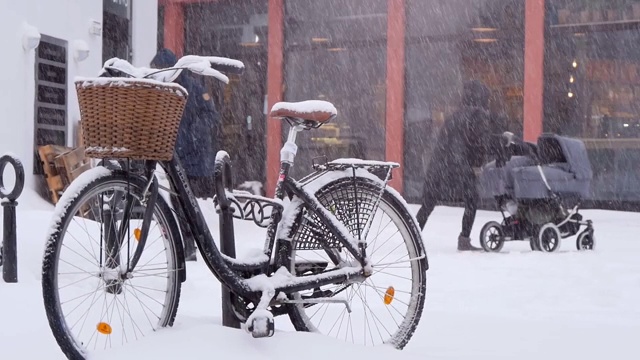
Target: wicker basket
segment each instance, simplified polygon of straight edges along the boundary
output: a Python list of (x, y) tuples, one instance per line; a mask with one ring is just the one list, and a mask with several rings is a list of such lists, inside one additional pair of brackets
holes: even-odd
[(172, 159), (179, 126), (187, 98), (187, 91), (178, 84), (126, 78), (95, 78), (93, 79), (77, 79), (75, 83), (80, 108), (83, 139), (86, 156), (94, 158), (122, 158), (167, 161)]

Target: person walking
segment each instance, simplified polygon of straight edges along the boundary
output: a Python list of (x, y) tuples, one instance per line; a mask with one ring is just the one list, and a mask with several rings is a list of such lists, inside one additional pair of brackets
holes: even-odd
[(439, 202), (457, 202), (462, 201), (464, 205), (464, 214), (462, 220), (462, 229), (458, 238), (457, 250), (462, 251), (477, 251), (482, 249), (471, 245), (470, 235), (476, 215), (479, 198), (477, 190), (477, 176), (481, 167), (492, 150), (492, 134), (502, 134), (502, 129), (506, 124), (504, 117), (493, 116), (489, 111), (490, 90), (479, 81), (474, 80), (464, 84), (461, 105), (459, 109), (446, 119), (436, 138), (436, 143), (429, 162), (427, 168), (420, 208), (416, 217), (420, 227), (423, 230), (429, 217)]
[[(188, 93), (187, 101), (180, 124), (176, 141), (176, 153), (186, 173), (191, 189), (196, 197), (203, 199), (213, 198), (215, 193), (214, 176), (214, 161), (216, 154), (216, 142), (220, 120), (211, 96), (199, 82), (187, 71), (183, 71), (175, 81), (186, 89)], [(174, 66), (178, 60), (176, 56), (170, 49), (161, 49), (152, 60), (150, 64), (152, 68), (166, 68)], [(194, 238), (189, 228), (181, 221), (181, 225), (185, 250), (186, 261), (196, 261), (196, 248)], [(187, 218), (178, 205), (176, 196), (171, 196), (171, 201), (178, 214), (179, 219)]]

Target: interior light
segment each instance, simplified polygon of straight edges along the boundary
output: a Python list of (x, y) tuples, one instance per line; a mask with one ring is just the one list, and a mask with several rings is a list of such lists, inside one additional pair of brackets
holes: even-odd
[(568, 93), (568, 97), (571, 98), (574, 96), (573, 92), (569, 91)]
[(472, 31), (479, 32), (489, 32), (496, 31), (499, 29), (491, 27), (487, 27), (479, 26), (481, 27), (476, 27), (472, 28)]
[(570, 83), (574, 83), (574, 79), (573, 75), (571, 75), (569, 81)]
[(572, 64), (573, 68), (577, 68), (578, 64), (577, 66), (577, 62), (575, 59)]
[(484, 43), (490, 43), (495, 42), (498, 40), (494, 38), (477, 38), (479, 39), (474, 39), (475, 42)]
[(329, 38), (318, 37), (314, 37), (310, 40), (312, 40), (312, 42), (321, 43), (329, 42)]

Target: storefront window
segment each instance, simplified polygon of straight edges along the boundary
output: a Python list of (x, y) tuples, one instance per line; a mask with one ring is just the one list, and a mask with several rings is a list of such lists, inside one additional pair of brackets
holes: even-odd
[(491, 110), (508, 118), (509, 130), (521, 135), (523, 126), (524, 18), (524, 0), (406, 0), (406, 69), (405, 122), (404, 195), (411, 201), (416, 201), (421, 193), (425, 169), (438, 130), (445, 120), (459, 105), (463, 84), (471, 80), (480, 80), (491, 89)]
[(595, 178), (592, 184), (593, 200), (616, 201), (640, 200), (640, 47), (640, 1), (626, 1), (596, 0), (587, 2), (575, 0), (552, 0), (547, 3), (548, 33), (545, 52), (545, 105), (544, 130), (584, 139), (590, 155)]
[(220, 114), (220, 122), (217, 131), (216, 148), (228, 151), (234, 165), (234, 178), (237, 183), (254, 182), (264, 183), (266, 176), (265, 170), (266, 156), (266, 119), (265, 111), (267, 76), (268, 4), (268, 0), (222, 0), (185, 6), (185, 54), (223, 56), (243, 61), (246, 69), (241, 76), (228, 74), (231, 82), (227, 85), (209, 77), (199, 77), (207, 86)]
[[(321, 129), (301, 133), (294, 177), (308, 173), (314, 157), (326, 156), (328, 160), (340, 157), (352, 157), (385, 160), (385, 115), (387, 0), (286, 0), (285, 5), (285, 101), (299, 101), (311, 99), (318, 99), (332, 102), (338, 110), (338, 116), (334, 123), (324, 125)], [(283, 126), (283, 137), (289, 127)]]

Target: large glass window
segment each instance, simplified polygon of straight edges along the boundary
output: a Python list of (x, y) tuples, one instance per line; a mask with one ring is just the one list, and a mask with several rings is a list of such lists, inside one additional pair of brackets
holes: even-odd
[(431, 154), (431, 148), (439, 129), (449, 114), (458, 107), (464, 82), (471, 80), (480, 80), (491, 89), (491, 111), (509, 118), (509, 130), (517, 134), (522, 134), (523, 108), (524, 33), (524, 0), (406, 0), (406, 69), (404, 186), (405, 196), (411, 201), (417, 200), (422, 190), (425, 167)]
[(547, 3), (548, 30), (545, 53), (545, 105), (544, 130), (581, 138), (583, 139), (589, 151), (595, 178), (592, 184), (593, 201), (619, 201), (640, 200), (640, 47), (640, 1), (624, 1), (594, 0), (589, 2), (574, 0), (552, 0)]
[[(320, 129), (301, 134), (294, 177), (307, 173), (314, 157), (325, 156), (330, 160), (339, 157), (353, 157), (383, 160), (385, 155), (385, 116), (387, 0), (286, 0), (285, 8), (285, 101), (300, 101), (310, 99), (318, 99), (332, 102), (338, 110), (338, 116), (333, 124), (326, 124)], [(289, 131), (286, 125), (282, 133)]]
[(220, 1), (186, 5), (185, 10), (185, 53), (228, 57), (240, 60), (245, 64), (245, 71), (241, 76), (229, 75), (231, 82), (227, 85), (208, 77), (199, 77), (208, 87), (220, 114), (221, 121), (218, 129), (217, 148), (227, 150), (234, 164), (234, 178), (238, 184), (257, 181), (262, 184), (265, 180), (266, 146), (265, 138), (266, 122), (265, 110), (267, 74), (268, 0), (220, 0)]

